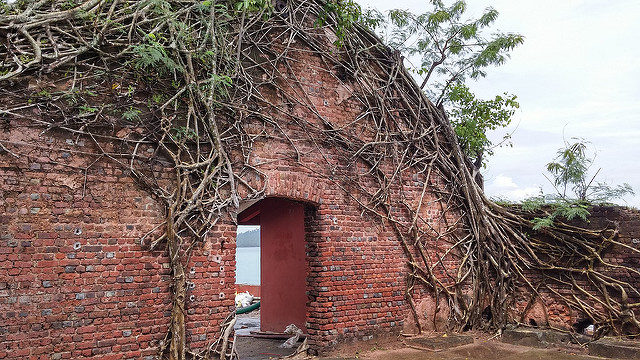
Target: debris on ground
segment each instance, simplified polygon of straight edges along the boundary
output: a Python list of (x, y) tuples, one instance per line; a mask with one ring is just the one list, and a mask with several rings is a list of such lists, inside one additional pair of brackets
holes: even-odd
[(297, 327), (296, 325), (292, 324), (290, 324), (285, 328), (284, 333), (293, 335), (288, 339), (279, 347), (284, 348), (293, 348), (297, 343), (299, 339), (303, 334), (302, 330)]
[(246, 292), (240, 293), (236, 293), (235, 298), (235, 300), (236, 308), (241, 308), (249, 306), (253, 302), (254, 298), (247, 290)]

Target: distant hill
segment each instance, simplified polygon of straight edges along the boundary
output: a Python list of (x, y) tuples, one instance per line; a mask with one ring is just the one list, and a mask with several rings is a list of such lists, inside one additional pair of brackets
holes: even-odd
[(236, 247), (260, 247), (260, 229), (256, 229), (254, 230), (248, 231), (237, 235), (237, 239)]

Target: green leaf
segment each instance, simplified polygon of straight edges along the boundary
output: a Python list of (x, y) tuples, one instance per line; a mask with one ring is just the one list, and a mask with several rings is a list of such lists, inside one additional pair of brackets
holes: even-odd
[(533, 230), (539, 230), (543, 228), (551, 227), (553, 225), (553, 221), (550, 217), (540, 218), (537, 217), (532, 220), (533, 225), (534, 223)]
[[(523, 43), (524, 37), (518, 34), (500, 33), (487, 34), (488, 28), (498, 18), (498, 12), (492, 8), (487, 8), (480, 17), (464, 18), (467, 7), (466, 0), (457, 0), (447, 7), (442, 0), (430, 0), (424, 12), (417, 14), (401, 9), (387, 11), (387, 21), (383, 24), (377, 22), (375, 28), (391, 47), (402, 52), (406, 58), (419, 56), (420, 60), (416, 66), (410, 66), (409, 70), (424, 77), (425, 90), (434, 103), (445, 107), (463, 148), (471, 158), (485, 160), (485, 155), (491, 155), (494, 144), (486, 137), (486, 132), (507, 126), (519, 105), (514, 95), (497, 96), (491, 100), (476, 99), (467, 88), (461, 88), (469, 78), (476, 79), (486, 76), (486, 67), (504, 64), (513, 49)], [(501, 145), (509, 145), (507, 134)]]
[(124, 111), (122, 115), (122, 119), (132, 122), (138, 122), (141, 120), (139, 115), (141, 111), (132, 107), (131, 106), (128, 110)]

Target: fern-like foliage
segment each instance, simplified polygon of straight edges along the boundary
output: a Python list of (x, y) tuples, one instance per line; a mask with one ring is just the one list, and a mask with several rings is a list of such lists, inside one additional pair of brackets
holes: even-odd
[(549, 217), (545, 217), (541, 218), (539, 217), (535, 217), (532, 221), (534, 224), (533, 229), (535, 230), (539, 230), (543, 228), (552, 226), (553, 225), (553, 221), (554, 220)]
[(319, 15), (315, 25), (320, 27), (325, 25), (329, 16), (335, 16), (336, 22), (335, 33), (337, 38), (333, 44), (341, 48), (348, 33), (356, 23), (367, 23), (368, 18), (363, 15), (363, 12), (359, 4), (353, 0), (330, 0), (325, 3), (323, 10)]
[(148, 37), (149, 41), (146, 43), (134, 46), (132, 49), (134, 56), (134, 67), (137, 69), (152, 71), (156, 71), (160, 74), (170, 73), (174, 71), (182, 72), (182, 70), (174, 60), (170, 57), (168, 55), (163, 45), (157, 40), (155, 35), (149, 33)]
[(619, 199), (627, 195), (635, 195), (632, 187), (626, 183), (616, 186), (612, 186), (602, 182), (594, 182), (601, 169), (597, 170), (593, 176), (589, 176), (589, 171), (595, 160), (595, 155), (590, 154), (587, 141), (575, 138), (573, 143), (565, 142), (565, 147), (558, 150), (556, 158), (545, 167), (551, 176), (549, 180), (556, 192), (552, 194), (541, 195), (529, 198), (522, 202), (522, 211), (535, 212), (547, 207), (553, 211), (546, 217), (536, 217), (532, 221), (536, 230), (551, 226), (559, 216), (567, 220), (572, 220), (578, 218), (588, 222), (589, 208), (593, 205), (600, 205), (609, 204), (614, 200)]

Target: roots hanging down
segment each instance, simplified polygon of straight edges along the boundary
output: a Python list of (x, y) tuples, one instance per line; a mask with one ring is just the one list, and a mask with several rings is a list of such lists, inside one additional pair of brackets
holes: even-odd
[(193, 359), (205, 359), (203, 360), (215, 359), (226, 360), (237, 359), (236, 344), (236, 336), (233, 332), (234, 326), (236, 322), (236, 314), (234, 309), (227, 317), (221, 325), (220, 335), (216, 341), (210, 344), (210, 346), (205, 350), (199, 353), (193, 355)]
[[(401, 56), (384, 46), (373, 33), (356, 22), (346, 29), (341, 16), (325, 8), (323, 0), (245, 2), (157, 0), (84, 0), (73, 6), (68, 2), (22, 1), (1, 10), (0, 33), (7, 39), (0, 46), (0, 74), (3, 118), (26, 122), (46, 131), (62, 131), (92, 140), (96, 159), (109, 159), (122, 167), (145, 189), (164, 202), (167, 214), (164, 233), (147, 242), (151, 249), (166, 246), (170, 258), (174, 294), (170, 328), (160, 352), (171, 359), (180, 360), (189, 357), (230, 359), (234, 357), (233, 314), (221, 324), (221, 336), (202, 353), (190, 353), (185, 335), (185, 267), (194, 248), (222, 218), (237, 211), (240, 197), (254, 200), (263, 196), (266, 176), (251, 158), (254, 144), (262, 142), (284, 142), (289, 148), (283, 158), (334, 184), (380, 223), (392, 227), (407, 259), (408, 274), (406, 298), (419, 325), (420, 319), (414, 304), (414, 289), (425, 288), (450, 308), (449, 325), (452, 330), (504, 328), (515, 310), (516, 294), (529, 291), (535, 299), (543, 292), (558, 297), (568, 308), (594, 320), (602, 334), (635, 327), (635, 335), (640, 329), (636, 316), (639, 305), (628, 300), (640, 296), (637, 287), (608, 275), (610, 269), (622, 269), (638, 277), (638, 270), (607, 262), (603, 255), (614, 246), (638, 253), (638, 249), (619, 242), (616, 227), (594, 232), (559, 222), (550, 228), (535, 232), (530, 214), (498, 206), (483, 194), (443, 110), (434, 107), (404, 68)], [(359, 114), (339, 125), (327, 117), (304, 88), (301, 55), (314, 57), (318, 70), (344, 89)], [(173, 184), (163, 184), (155, 175), (168, 166), (173, 170)], [(13, 143), (0, 143), (8, 157), (24, 156)], [(419, 200), (406, 190), (407, 182), (420, 183)], [(337, 48), (333, 40), (338, 27), (345, 34)], [(426, 207), (440, 207), (436, 214), (426, 215)], [(491, 316), (482, 315), (488, 307)]]

